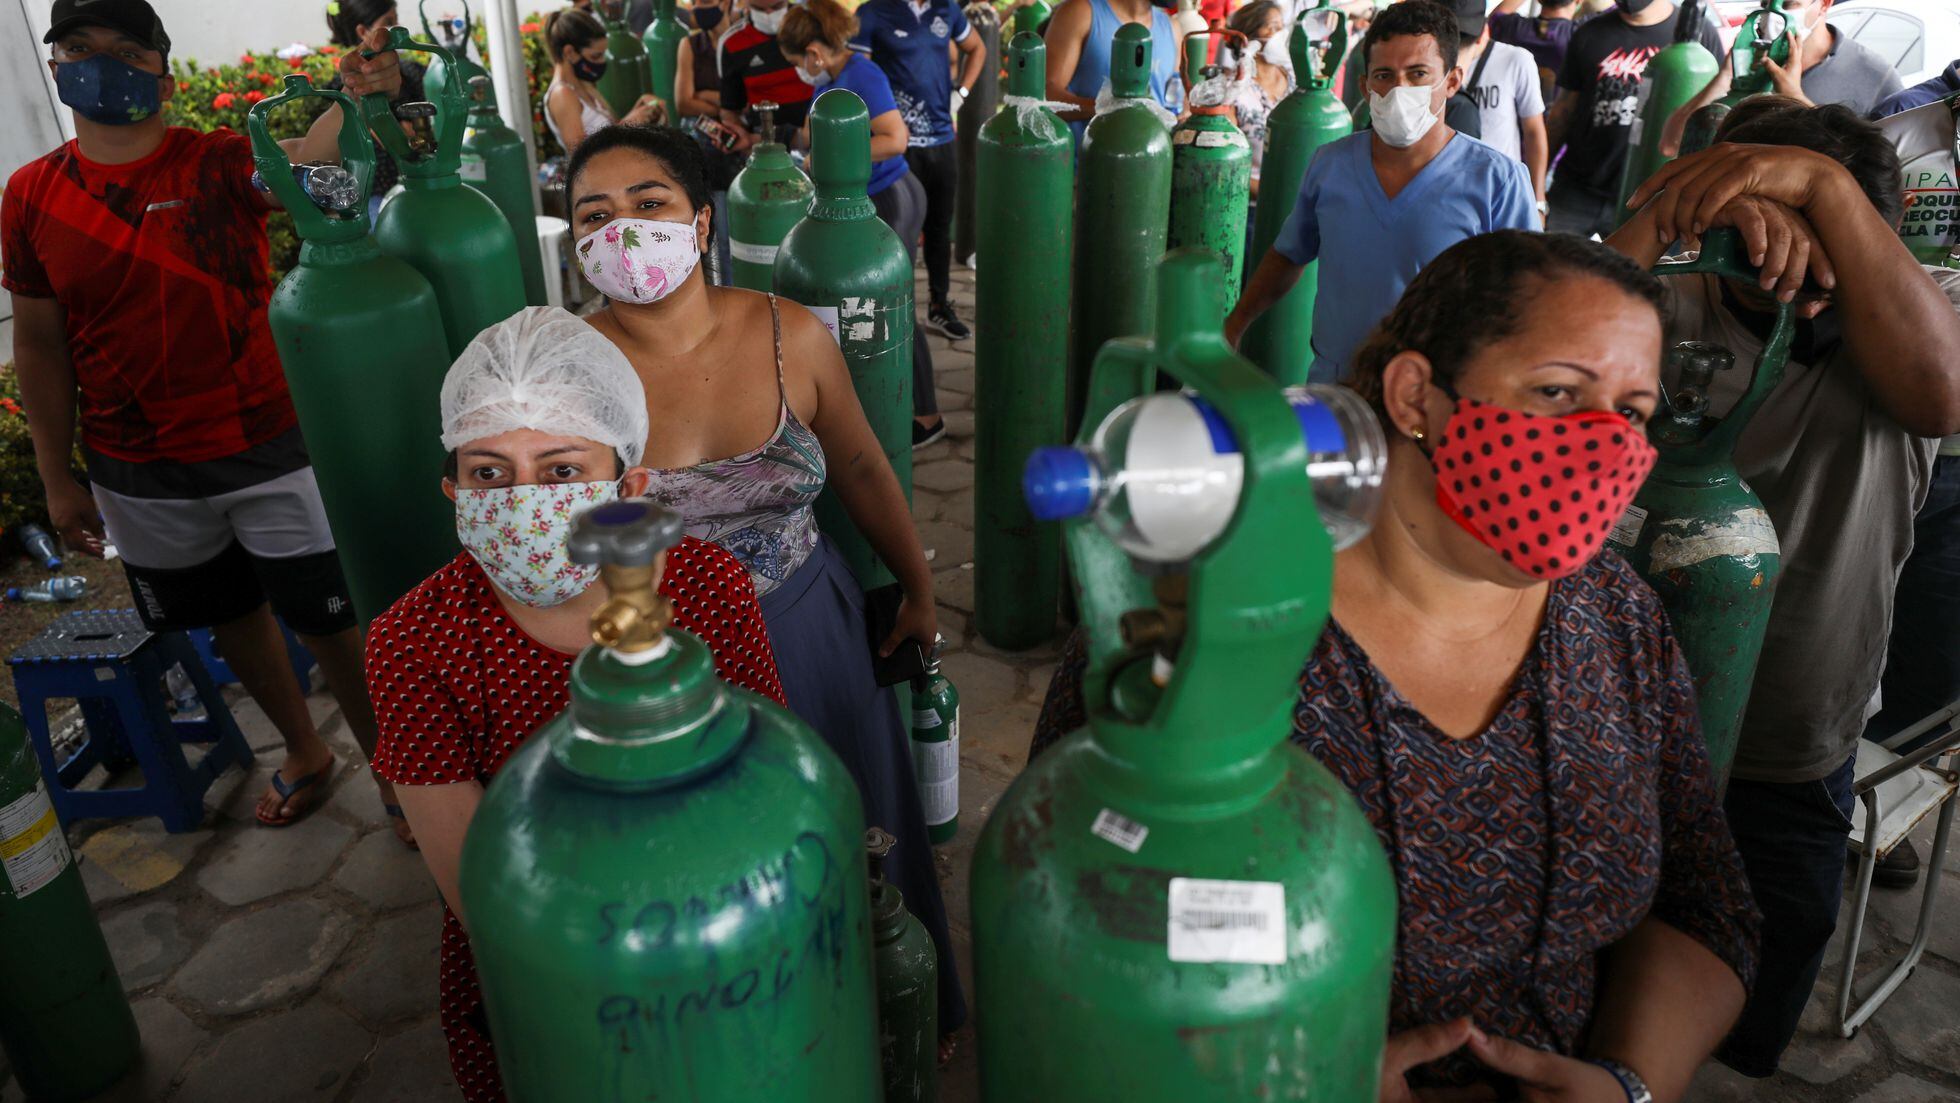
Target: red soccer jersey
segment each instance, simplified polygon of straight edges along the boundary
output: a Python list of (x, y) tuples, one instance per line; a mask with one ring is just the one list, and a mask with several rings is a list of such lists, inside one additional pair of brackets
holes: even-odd
[[(369, 626), (365, 671), (381, 734), (372, 765), (378, 775), (400, 786), (489, 781), (532, 732), (567, 708), (569, 672), (574, 656), (540, 645), (511, 620), (497, 599), (482, 569), (466, 551), (403, 597)], [(675, 625), (708, 643), (720, 678), (782, 704), (785, 700), (749, 572), (721, 546), (688, 537), (670, 551), (659, 591), (675, 602)], [(445, 908), (440, 952), (439, 1013), (458, 1087), (470, 1103), (491, 1103), (504, 1099), (467, 937), (456, 917)]]
[(250, 185), (253, 162), (248, 139), (224, 128), (210, 134), (172, 127), (156, 152), (134, 163), (110, 166), (90, 162), (72, 142), (16, 171), (0, 198), (0, 286), (20, 296), (57, 299), (65, 313), (67, 341), (79, 387), (82, 440), (95, 452), (128, 462), (198, 462), (231, 456), (293, 429), (296, 418), (266, 316), (271, 286), (264, 205)]

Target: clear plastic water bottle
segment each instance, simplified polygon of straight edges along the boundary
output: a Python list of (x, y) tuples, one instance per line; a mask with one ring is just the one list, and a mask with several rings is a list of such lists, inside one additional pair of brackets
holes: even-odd
[(202, 711), (203, 706), (193, 682), (188, 676), (181, 664), (174, 664), (167, 671), (165, 677), (166, 684), (175, 704), (176, 710), (181, 716)]
[(84, 576), (67, 576), (54, 578), (28, 587), (11, 587), (6, 592), (6, 600), (13, 602), (38, 603), (70, 602), (81, 599), (86, 595), (87, 581)]
[[(1224, 531), (1237, 506), (1244, 465), (1231, 429), (1210, 405), (1191, 394), (1148, 394), (1119, 406), (1101, 423), (1089, 445), (1037, 449), (1024, 471), (1023, 492), (1038, 521), (1093, 515), (1100, 528), (1131, 556), (1171, 564), (1192, 559)], [(1362, 399), (1343, 387), (1308, 384), (1286, 390), (1306, 441), (1309, 474), (1319, 515), (1337, 550), (1352, 545), (1370, 530), (1380, 497), (1387, 452), (1381, 424)]]
[(62, 567), (62, 561), (57, 546), (51, 534), (43, 527), (37, 524), (25, 524), (18, 531), (19, 538), (27, 553), (49, 571), (57, 571)]

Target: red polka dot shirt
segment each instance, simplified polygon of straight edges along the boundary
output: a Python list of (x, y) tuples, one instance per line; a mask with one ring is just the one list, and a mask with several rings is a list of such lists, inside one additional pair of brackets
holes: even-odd
[[(370, 625), (366, 643), (366, 677), (381, 736), (371, 765), (379, 776), (399, 786), (487, 782), (530, 735), (567, 707), (569, 671), (575, 657), (535, 641), (507, 615), (477, 561), (464, 552), (403, 597)], [(776, 664), (748, 571), (720, 546), (688, 537), (670, 551), (659, 591), (675, 603), (675, 625), (707, 642), (720, 678), (783, 704)], [(478, 1103), (504, 1100), (469, 945), (461, 925), (445, 906), (440, 956), (439, 1007), (454, 1075), (465, 1099)]]

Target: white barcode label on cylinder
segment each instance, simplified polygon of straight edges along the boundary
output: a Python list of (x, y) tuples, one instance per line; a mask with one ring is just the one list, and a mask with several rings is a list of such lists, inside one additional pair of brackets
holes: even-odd
[(473, 182), (483, 182), (487, 180), (487, 164), (482, 158), (464, 157), (460, 163), (458, 173), (462, 180)]
[(0, 808), (0, 868), (15, 898), (24, 898), (50, 883), (68, 867), (71, 855), (43, 782), (37, 781), (34, 790)]
[(1608, 536), (1608, 542), (1631, 549), (1636, 546), (1649, 514), (1647, 510), (1637, 506), (1629, 505), (1623, 515), (1613, 524)]
[(958, 815), (959, 751), (958, 719), (956, 715), (950, 727), (950, 737), (943, 741), (913, 741), (915, 773), (920, 792), (925, 821), (929, 825), (944, 824)]
[(1100, 811), (1091, 828), (1093, 834), (1133, 854), (1138, 852), (1148, 836), (1149, 828), (1106, 808)]
[(1284, 964), (1286, 957), (1284, 886), (1278, 883), (1171, 878), (1168, 896), (1168, 956), (1171, 961), (1201, 963)]
[(780, 246), (749, 243), (731, 239), (730, 244), (730, 253), (732, 258), (746, 263), (765, 264), (773, 264), (779, 251)]

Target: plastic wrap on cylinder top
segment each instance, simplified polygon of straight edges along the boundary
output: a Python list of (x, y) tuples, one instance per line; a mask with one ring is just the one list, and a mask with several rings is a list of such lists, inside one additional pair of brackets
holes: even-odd
[(1174, 127), (1177, 122), (1176, 114), (1149, 96), (1135, 97), (1119, 97), (1115, 95), (1110, 81), (1105, 79), (1097, 95), (1094, 116), (1099, 117), (1117, 110), (1132, 108), (1147, 108), (1168, 127)]
[(1065, 131), (1059, 119), (1045, 113), (1042, 109), (1057, 113), (1073, 109), (1074, 105), (1064, 102), (1048, 101), (1038, 97), (1007, 95), (1002, 98), (1002, 106), (1015, 110), (1020, 127), (1044, 139), (1055, 140), (1065, 136)]

